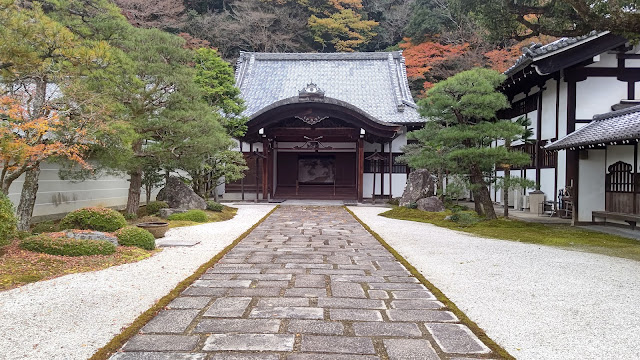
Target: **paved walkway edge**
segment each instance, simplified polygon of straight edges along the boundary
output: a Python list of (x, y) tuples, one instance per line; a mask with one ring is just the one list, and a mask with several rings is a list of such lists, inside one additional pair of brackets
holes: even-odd
[(182, 281), (171, 291), (150, 308), (139, 316), (133, 323), (116, 336), (103, 347), (98, 350), (89, 360), (106, 360), (119, 349), (145, 325), (162, 309), (167, 306), (170, 302), (176, 298), (188, 287), (195, 281), (201, 277), (205, 272), (215, 264), (227, 253), (252, 232), (257, 227), (261, 224), (279, 208), (279, 204), (271, 210), (256, 223), (242, 234), (210, 260), (200, 266), (193, 274)]
[(402, 264), (414, 276), (424, 285), (447, 307), (459, 318), (460, 322), (467, 326), (475, 335), (495, 353), (505, 359), (512, 360), (516, 360), (516, 358), (509, 354), (506, 350), (496, 343), (474, 322), (470, 319), (443, 293), (434, 285), (430, 282), (413, 266), (392, 247), (378, 234), (374, 231), (364, 222), (353, 213), (348, 207), (344, 206), (344, 209), (352, 216)]

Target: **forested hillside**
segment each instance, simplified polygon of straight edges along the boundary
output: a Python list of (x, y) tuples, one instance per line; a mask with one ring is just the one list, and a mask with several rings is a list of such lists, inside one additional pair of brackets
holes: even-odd
[(411, 84), (415, 94), (419, 95), (434, 83), (461, 71), (477, 66), (491, 67), (502, 72), (521, 54), (521, 48), (535, 42), (547, 43), (560, 36), (574, 36), (584, 34), (594, 29), (609, 30), (625, 34), (636, 34), (640, 32), (640, 20), (636, 12), (638, 0), (623, 0), (613, 5), (592, 0), (529, 0), (525, 2), (493, 0), (161, 0), (154, 2), (143, 0), (115, 0), (131, 23), (141, 27), (155, 27), (183, 36), (191, 47), (210, 46), (216, 48), (223, 58), (233, 62), (241, 51), (278, 52), (316, 52), (404, 50)]
[(412, 86), (417, 95), (432, 84), (458, 72), (477, 66), (489, 66), (504, 70), (520, 53), (515, 40), (489, 41), (488, 31), (482, 29), (478, 21), (464, 14), (456, 0), (231, 0), (163, 0), (151, 3), (145, 0), (115, 0), (131, 23), (141, 27), (156, 27), (172, 33), (181, 34), (191, 47), (210, 46), (216, 48), (225, 60), (234, 61), (240, 51), (281, 52), (320, 52), (404, 50)]

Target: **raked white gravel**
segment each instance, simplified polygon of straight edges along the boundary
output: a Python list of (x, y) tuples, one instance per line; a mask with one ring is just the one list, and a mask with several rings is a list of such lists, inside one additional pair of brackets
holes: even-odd
[(427, 224), (385, 218), (376, 215), (389, 209), (368, 207), (349, 207), (353, 212), (376, 232), (458, 306), (470, 319), (478, 324), (490, 337), (518, 359), (526, 360), (557, 359), (640, 359), (640, 262), (595, 254), (563, 250), (550, 247), (477, 237)]
[(118, 266), (95, 272), (73, 274), (50, 280), (36, 283), (0, 293), (0, 359), (62, 359), (67, 360), (88, 358), (146, 310), (175, 287), (180, 281), (193, 274), (198, 267), (213, 257), (274, 208), (270, 205), (239, 205), (237, 214), (232, 220), (170, 230), (167, 234), (167, 239), (196, 239), (202, 242), (192, 247), (178, 247), (168, 248), (148, 259), (135, 263)]

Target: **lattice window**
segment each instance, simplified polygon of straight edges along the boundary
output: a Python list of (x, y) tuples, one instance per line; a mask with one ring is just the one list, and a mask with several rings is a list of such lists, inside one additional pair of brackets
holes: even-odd
[(606, 176), (606, 192), (618, 192), (631, 193), (635, 191), (634, 181), (633, 166), (627, 163), (620, 161), (608, 166), (608, 173)]

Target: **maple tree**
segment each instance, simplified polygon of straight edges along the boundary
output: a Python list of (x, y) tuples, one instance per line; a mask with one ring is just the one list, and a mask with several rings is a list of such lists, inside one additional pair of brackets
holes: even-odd
[(24, 100), (14, 96), (0, 96), (0, 142), (0, 163), (2, 167), (0, 178), (1, 189), (4, 194), (8, 194), (9, 186), (22, 174), (38, 166), (44, 160), (57, 156), (64, 157), (85, 167), (89, 167), (84, 158), (84, 154), (87, 148), (82, 142), (94, 139), (88, 138), (86, 129), (78, 129), (73, 132), (74, 141), (68, 141), (68, 136), (57, 136), (56, 134), (66, 133), (70, 131), (57, 112), (51, 111), (44, 116), (32, 118), (27, 110), (22, 104)]
[[(17, 167), (25, 176), (17, 209), (18, 229), (23, 230), (28, 229), (36, 199), (41, 162), (47, 157), (62, 155), (76, 160), (82, 145), (91, 141), (86, 137), (93, 134), (94, 122), (99, 122), (102, 112), (92, 93), (81, 91), (73, 92), (78, 89), (89, 71), (100, 68), (112, 61), (109, 45), (105, 42), (81, 37), (47, 15), (38, 3), (33, 3), (30, 8), (21, 8), (15, 0), (5, 0), (0, 3), (0, 56), (0, 72), (4, 85), (0, 94), (13, 97), (26, 110), (20, 113), (10, 105), (5, 110), (16, 116), (17, 122), (8, 131), (24, 132), (24, 130), (14, 130), (15, 126), (24, 127), (31, 138), (29, 144), (37, 151), (42, 149), (42, 156), (33, 155), (16, 139), (6, 142), (7, 149), (16, 150), (21, 148), (28, 157), (16, 157), (30, 163), (26, 167)], [(9, 162), (7, 170), (16, 166)], [(14, 173), (3, 180), (12, 180)], [(60, 146), (56, 141), (62, 142), (66, 146)], [(58, 117), (64, 115), (64, 122)], [(53, 131), (64, 129), (68, 131)]]

